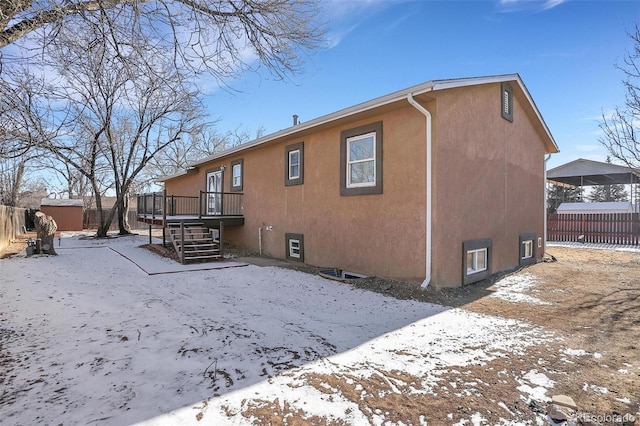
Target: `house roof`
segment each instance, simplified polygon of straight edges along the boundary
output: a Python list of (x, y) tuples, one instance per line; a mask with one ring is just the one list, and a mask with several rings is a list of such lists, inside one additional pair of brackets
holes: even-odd
[(640, 173), (628, 167), (614, 164), (584, 159), (580, 158), (571, 162), (556, 167), (547, 171), (547, 179), (553, 183), (567, 184), (573, 186), (589, 186), (598, 185), (621, 184), (640, 183)]
[[(433, 80), (391, 93), (387, 95), (346, 108), (279, 131), (215, 154), (193, 163), (189, 164), (188, 169), (192, 169), (202, 164), (240, 152), (281, 138), (295, 135), (316, 127), (389, 104), (406, 100), (409, 95), (416, 96), (430, 92), (462, 87), (505, 82), (515, 82), (526, 99), (539, 122), (546, 137), (545, 145), (548, 153), (554, 153), (559, 152), (559, 148), (519, 74), (508, 74), (504, 75), (440, 80)], [(165, 181), (187, 174), (188, 170), (177, 174), (159, 180)]]
[(84, 203), (82, 199), (59, 199), (43, 198), (41, 201), (41, 206), (73, 206), (77, 207), (78, 206), (83, 207)]
[(559, 214), (582, 213), (628, 213), (633, 212), (631, 202), (580, 202), (578, 203), (561, 203), (556, 212)]

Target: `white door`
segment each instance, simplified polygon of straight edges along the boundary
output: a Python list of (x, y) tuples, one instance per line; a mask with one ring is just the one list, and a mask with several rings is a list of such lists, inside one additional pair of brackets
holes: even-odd
[(222, 215), (222, 170), (207, 173), (207, 215)]

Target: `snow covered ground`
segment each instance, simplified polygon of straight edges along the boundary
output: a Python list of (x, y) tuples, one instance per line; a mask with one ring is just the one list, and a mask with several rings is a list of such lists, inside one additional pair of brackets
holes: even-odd
[[(3, 354), (11, 359), (1, 359), (6, 374), (0, 396), (0, 418), (3, 425), (58, 424), (85, 424), (98, 425), (253, 424), (249, 410), (266, 401), (276, 401), (290, 410), (350, 424), (385, 424), (384, 413), (371, 413), (339, 392), (310, 383), (309, 377), (325, 375), (360, 378), (383, 377), (391, 391), (432, 393), (442, 374), (469, 365), (482, 365), (498, 357), (515, 356), (550, 337), (541, 330), (522, 322), (414, 301), (399, 300), (300, 272), (278, 268), (226, 263), (223, 269), (191, 270), (136, 247), (149, 241), (135, 236), (106, 240), (84, 240), (76, 236), (62, 239), (58, 257), (11, 258), (0, 261), (0, 334)], [(523, 386), (554, 386), (533, 373), (520, 379)], [(417, 379), (415, 384), (400, 383), (398, 372)], [(392, 380), (386, 372), (397, 372)]]

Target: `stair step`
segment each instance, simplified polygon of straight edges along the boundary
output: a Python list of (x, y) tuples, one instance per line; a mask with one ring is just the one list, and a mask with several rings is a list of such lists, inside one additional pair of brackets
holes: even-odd
[(166, 228), (176, 251), (182, 258), (184, 263), (189, 261), (222, 259), (221, 241), (216, 234), (199, 222), (187, 223), (180, 224), (180, 222), (167, 223)]
[(205, 259), (219, 259), (223, 257), (224, 256), (218, 255), (199, 256), (185, 256), (185, 262), (186, 260)]
[(220, 250), (216, 249), (213, 249), (209, 250), (185, 250), (185, 257), (190, 255), (205, 254), (209, 255), (212, 254), (220, 254)]
[(188, 241), (183, 244), (182, 244), (178, 241), (175, 243), (179, 246), (183, 246), (192, 248), (197, 247), (215, 247), (219, 246), (219, 243), (215, 242), (207, 241), (205, 241), (195, 244), (189, 241)]

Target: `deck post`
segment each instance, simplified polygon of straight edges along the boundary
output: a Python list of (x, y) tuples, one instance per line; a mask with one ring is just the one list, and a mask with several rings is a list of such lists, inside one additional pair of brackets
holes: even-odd
[(219, 224), (219, 250), (221, 258), (223, 257), (223, 238), (224, 226), (223, 221), (220, 221)]
[(151, 246), (152, 242), (152, 224), (149, 224), (149, 243)]
[(163, 247), (166, 247), (165, 234), (165, 229), (167, 221), (166, 220), (166, 188), (167, 187), (163, 188), (163, 195), (162, 193), (163, 201), (163, 210), (162, 208), (163, 216), (162, 224), (163, 230)]
[(198, 206), (198, 217), (200, 221), (202, 219), (203, 203), (203, 191), (200, 191)]
[(180, 221), (180, 236), (181, 240), (180, 249), (180, 256), (181, 264), (184, 264), (185, 242), (184, 221)]
[(148, 213), (147, 206), (147, 195), (143, 193), (142, 198), (143, 204), (143, 208), (144, 218), (146, 219)]
[(152, 202), (151, 215), (152, 219), (155, 219), (155, 208), (156, 194), (154, 191), (152, 194)]

